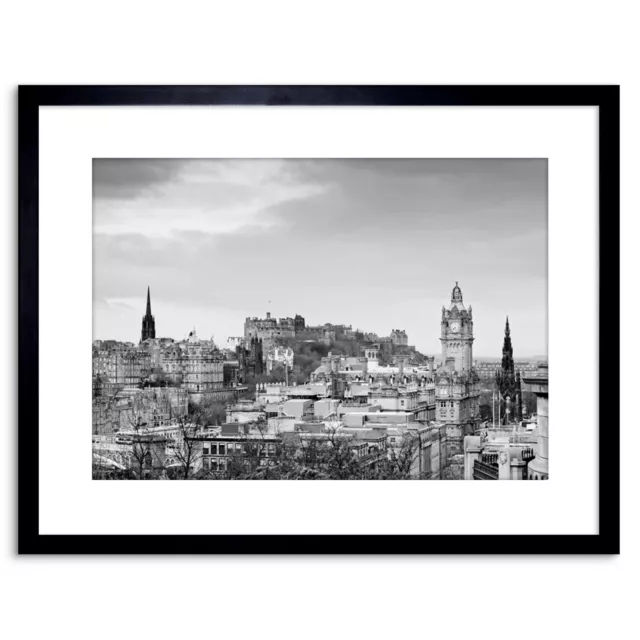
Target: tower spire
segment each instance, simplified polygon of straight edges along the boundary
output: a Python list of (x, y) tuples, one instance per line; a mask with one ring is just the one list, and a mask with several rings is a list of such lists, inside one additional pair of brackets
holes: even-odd
[[(508, 414), (505, 412), (508, 408), (506, 404), (508, 398), (515, 403), (515, 413), (511, 411), (512, 416), (516, 421), (520, 419), (521, 412), (520, 409), (521, 394), (520, 381), (518, 376), (516, 376), (512, 342), (511, 342), (509, 321), (507, 315), (505, 326), (505, 332), (502, 353), (502, 359), (501, 368), (496, 373), (496, 381), (499, 392), (501, 407), (501, 414), (504, 415), (506, 421)], [(503, 406), (505, 411), (502, 411)]]
[(456, 281), (455, 285), (452, 291), (451, 298), (451, 304), (457, 304), (455, 303), (461, 304), (463, 300), (462, 292), (459, 286), (458, 281)]
[(150, 287), (148, 286), (146, 307), (146, 311), (145, 315), (142, 320), (141, 343), (150, 338), (155, 340), (155, 320), (151, 312), (150, 291)]

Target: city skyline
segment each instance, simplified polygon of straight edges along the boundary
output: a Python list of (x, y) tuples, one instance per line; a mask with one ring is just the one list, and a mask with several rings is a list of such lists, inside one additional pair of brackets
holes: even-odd
[(473, 305), (477, 357), (500, 355), (505, 316), (509, 315), (517, 358), (546, 355), (546, 160), (118, 160), (94, 160), (94, 338), (137, 341), (148, 285), (151, 289), (158, 337), (182, 338), (195, 326), (200, 337), (212, 337), (223, 347), (227, 337), (241, 335), (245, 318), (270, 314), (275, 317), (304, 316), (308, 324), (341, 323), (386, 337), (394, 329), (406, 329), (410, 343), (424, 353), (439, 353), (439, 314), (457, 280), (467, 305)]

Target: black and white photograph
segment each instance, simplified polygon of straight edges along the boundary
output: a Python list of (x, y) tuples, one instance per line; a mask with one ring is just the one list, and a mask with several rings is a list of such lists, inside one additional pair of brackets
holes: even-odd
[(549, 378), (547, 347), (548, 162), (546, 158), (224, 159), (93, 158), (92, 169), (93, 242), (92, 475), (94, 480), (548, 480), (550, 475)]

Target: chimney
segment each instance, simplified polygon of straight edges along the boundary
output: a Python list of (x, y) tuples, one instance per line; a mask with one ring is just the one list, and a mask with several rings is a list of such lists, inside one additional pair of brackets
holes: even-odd
[(433, 377), (434, 371), (434, 365), (435, 357), (433, 356), (427, 356), (427, 362), (428, 370), (430, 377)]

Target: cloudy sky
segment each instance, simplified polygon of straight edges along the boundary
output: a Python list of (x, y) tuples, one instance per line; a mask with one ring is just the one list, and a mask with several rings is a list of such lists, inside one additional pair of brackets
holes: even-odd
[(94, 338), (138, 341), (148, 284), (158, 336), (183, 337), (195, 326), (199, 335), (223, 344), (229, 336), (242, 335), (245, 316), (304, 316), (308, 324), (342, 323), (387, 336), (393, 328), (406, 329), (411, 343), (426, 353), (440, 353), (440, 314), (457, 280), (462, 288), (465, 304), (473, 306), (475, 335), (474, 356), (497, 356), (501, 353), (505, 314), (509, 315), (516, 358), (546, 354), (547, 240), (547, 160), (201, 160), (95, 159), (93, 165), (94, 279)]

